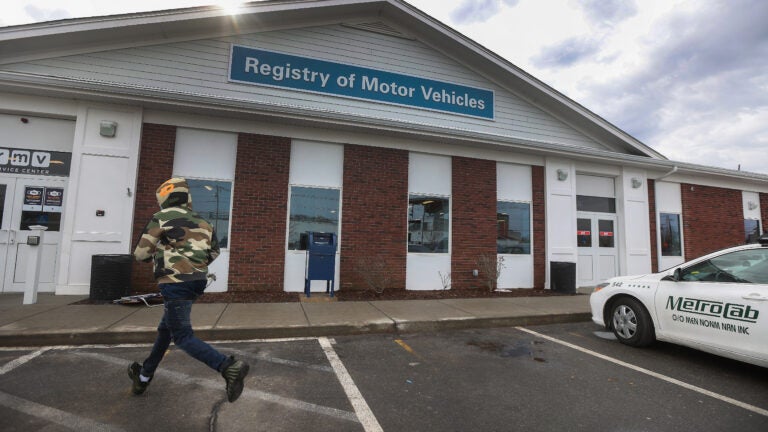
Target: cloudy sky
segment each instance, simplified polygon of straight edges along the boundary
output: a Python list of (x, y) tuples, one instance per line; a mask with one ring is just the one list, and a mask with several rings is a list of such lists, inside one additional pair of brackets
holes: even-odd
[[(768, 0), (409, 0), (410, 3), (503, 57), (673, 160), (768, 174)], [(99, 0), (12, 0), (0, 6), (0, 27), (41, 21), (213, 4), (236, 4), (231, 0), (132, 0), (124, 3)]]

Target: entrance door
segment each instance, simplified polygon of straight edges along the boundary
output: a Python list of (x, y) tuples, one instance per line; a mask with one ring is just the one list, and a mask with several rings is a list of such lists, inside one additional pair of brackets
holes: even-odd
[(577, 221), (578, 263), (577, 274), (579, 286), (593, 286), (618, 274), (618, 254), (616, 236), (616, 216), (612, 214), (593, 214), (580, 212)]
[[(42, 247), (39, 292), (55, 292), (54, 280), (58, 247), (60, 240), (60, 231), (66, 180), (47, 179), (9, 178), (0, 180), (0, 192), (4, 192), (2, 222), (0, 229), (0, 262), (2, 287), (2, 292), (23, 292), (26, 279), (27, 256), (31, 248)], [(38, 225), (47, 226), (43, 244), (39, 246), (28, 246), (27, 241), (31, 227)]]

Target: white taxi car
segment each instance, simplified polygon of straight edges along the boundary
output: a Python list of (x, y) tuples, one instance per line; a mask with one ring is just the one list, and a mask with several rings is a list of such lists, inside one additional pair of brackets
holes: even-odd
[(620, 342), (633, 346), (646, 346), (657, 340), (678, 344), (768, 368), (768, 235), (763, 234), (758, 244), (751, 244), (725, 249), (693, 260), (659, 273), (637, 276), (615, 277), (598, 286), (590, 297), (592, 318), (595, 323), (612, 330)]

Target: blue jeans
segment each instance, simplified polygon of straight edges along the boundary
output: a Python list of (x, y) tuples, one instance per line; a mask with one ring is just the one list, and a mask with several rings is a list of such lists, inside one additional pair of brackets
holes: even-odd
[(148, 377), (153, 376), (156, 370), (172, 341), (178, 347), (192, 357), (206, 364), (213, 369), (219, 371), (224, 363), (228, 358), (206, 343), (195, 337), (191, 325), (191, 308), (198, 295), (205, 289), (206, 280), (169, 284), (160, 284), (160, 288), (164, 298), (164, 314), (159, 324), (157, 337), (149, 357), (144, 361), (141, 374)]

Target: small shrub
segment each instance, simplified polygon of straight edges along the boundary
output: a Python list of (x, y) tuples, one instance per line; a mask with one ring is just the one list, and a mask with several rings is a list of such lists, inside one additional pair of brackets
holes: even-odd
[(356, 259), (355, 272), (366, 282), (367, 288), (373, 291), (377, 294), (381, 294), (387, 289), (392, 287), (392, 273), (387, 267), (386, 261), (380, 257), (376, 256), (363, 256)]
[(496, 290), (501, 271), (505, 267), (504, 262), (504, 257), (500, 257), (496, 254), (491, 254), (487, 253), (481, 255), (477, 258), (476, 263), (480, 273), (480, 276), (489, 290), (492, 291)]

